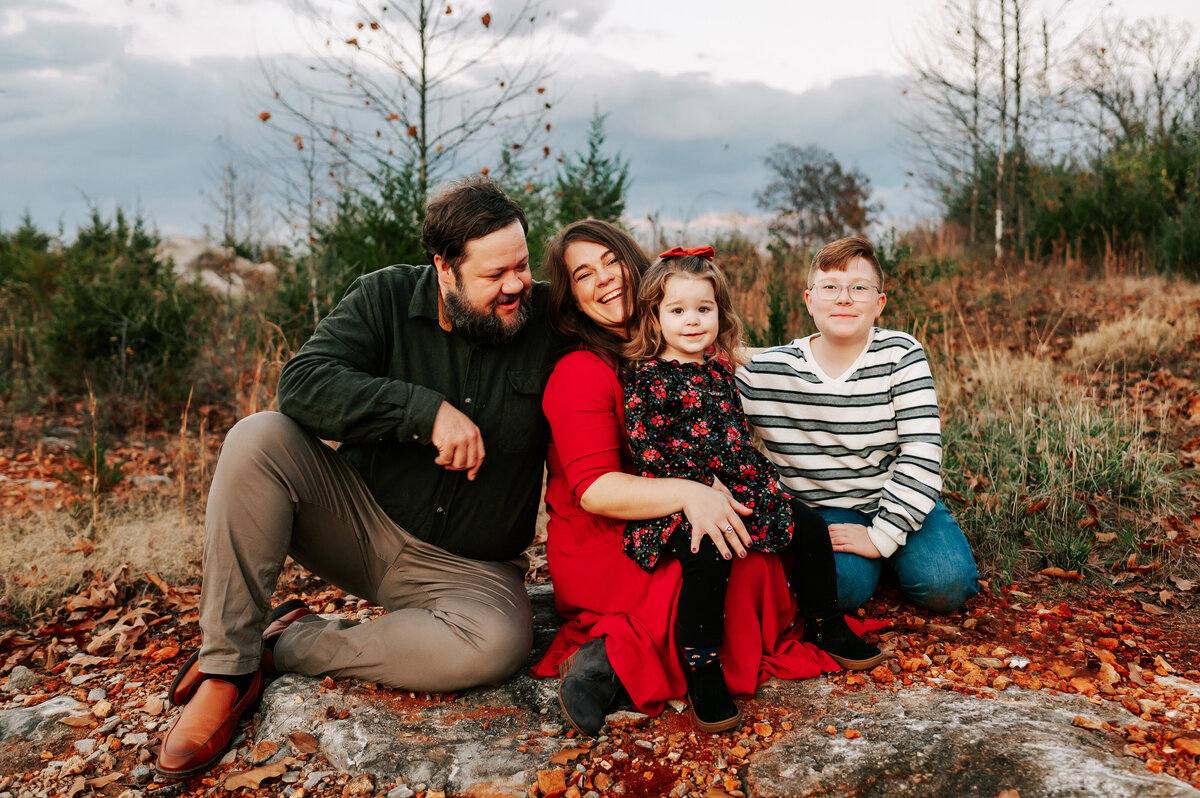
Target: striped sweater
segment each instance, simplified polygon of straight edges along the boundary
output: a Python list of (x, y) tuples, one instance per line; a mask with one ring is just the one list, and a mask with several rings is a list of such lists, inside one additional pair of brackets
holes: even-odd
[(883, 556), (889, 557), (906, 542), (908, 534), (920, 528), (940, 494), (942, 483), (940, 426), (935, 389), (923, 349), (914, 338), (902, 332), (873, 328), (866, 349), (842, 376), (834, 380), (823, 373), (812, 354), (810, 336), (762, 352), (736, 373), (745, 413), (761, 435), (768, 454), (779, 470), (781, 484), (791, 494), (811, 506), (847, 508), (876, 516), (867, 534)]

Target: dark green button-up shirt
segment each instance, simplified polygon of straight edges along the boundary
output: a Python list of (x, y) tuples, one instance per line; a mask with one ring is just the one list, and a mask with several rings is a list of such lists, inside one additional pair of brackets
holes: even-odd
[[(548, 322), (548, 285), (534, 283), (530, 320), (511, 342), (494, 347), (439, 327), (437, 279), (433, 267), (399, 265), (361, 276), (281, 373), (278, 396), (279, 408), (319, 438), (341, 442), (338, 451), (355, 467), (384, 511), (409, 533), (453, 553), (480, 560), (506, 560), (518, 556), (533, 539), (547, 442), (547, 427), (541, 408), (541, 393), (559, 343)], [(480, 429), (487, 455), (474, 481), (434, 463), (438, 451), (430, 442), (434, 419), (443, 399), (468, 416)]]

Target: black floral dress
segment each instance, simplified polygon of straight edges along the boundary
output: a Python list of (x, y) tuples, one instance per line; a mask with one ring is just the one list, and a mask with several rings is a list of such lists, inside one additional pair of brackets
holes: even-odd
[[(786, 496), (778, 487), (775, 467), (754, 447), (731, 372), (717, 359), (701, 363), (666, 361), (655, 358), (639, 364), (624, 386), (626, 422), (630, 446), (639, 475), (649, 477), (678, 477), (710, 484), (717, 477), (741, 503), (755, 511), (742, 519), (757, 551), (778, 552), (787, 549), (793, 534), (792, 512)], [(682, 511), (663, 518), (627, 522), (624, 534), (624, 551), (648, 572), (654, 568), (668, 539), (678, 530), (690, 536), (692, 530)]]

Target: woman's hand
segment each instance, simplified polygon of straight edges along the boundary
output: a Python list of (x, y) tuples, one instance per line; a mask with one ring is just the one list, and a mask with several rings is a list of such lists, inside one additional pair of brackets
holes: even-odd
[(828, 526), (833, 549), (836, 552), (842, 552), (853, 553), (866, 558), (881, 558), (881, 554), (868, 535), (866, 526), (857, 524), (835, 523)]
[(697, 552), (701, 541), (705, 536), (710, 537), (723, 558), (730, 559), (733, 554), (743, 558), (752, 541), (740, 516), (750, 515), (752, 510), (734, 499), (725, 487), (716, 480), (712, 488), (697, 482), (691, 482), (682, 511), (692, 527), (691, 550)]

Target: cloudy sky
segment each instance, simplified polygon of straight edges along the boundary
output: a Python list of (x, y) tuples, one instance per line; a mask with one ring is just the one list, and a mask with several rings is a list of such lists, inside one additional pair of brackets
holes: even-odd
[[(941, 0), (741, 0), (546, 0), (554, 19), (540, 27), (536, 48), (552, 67), (553, 130), (546, 143), (565, 154), (581, 148), (592, 109), (607, 113), (608, 144), (630, 161), (633, 179), (627, 215), (636, 220), (656, 211), (668, 224), (702, 226), (725, 214), (756, 214), (753, 194), (768, 180), (762, 158), (774, 143), (817, 144), (866, 174), (889, 217), (904, 221), (927, 211), (919, 186), (906, 173), (903, 137), (905, 56), (932, 34), (942, 6)], [(11, 230), (27, 210), (41, 228), (63, 226), (70, 235), (89, 208), (139, 210), (163, 233), (198, 234), (221, 223), (205, 193), (214, 191), (214, 172), (236, 152), (262, 151), (272, 133), (257, 117), (271, 102), (263, 71), (293, 64), (315, 35), (312, 23), (287, 0), (0, 0), (0, 230)], [(1184, 0), (1117, 0), (1096, 4), (1130, 17), (1155, 15), (1200, 24), (1200, 3)], [(498, 20), (516, 0), (446, 0), (468, 14), (495, 8)], [(460, 165), (460, 172), (477, 171), (488, 158), (480, 153)], [(351, 3), (321, 0), (318, 5), (346, 9)]]

